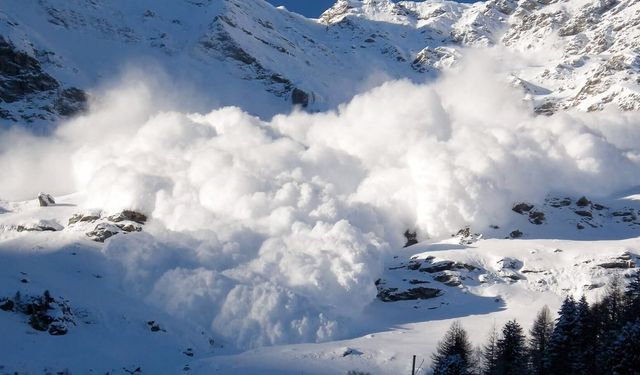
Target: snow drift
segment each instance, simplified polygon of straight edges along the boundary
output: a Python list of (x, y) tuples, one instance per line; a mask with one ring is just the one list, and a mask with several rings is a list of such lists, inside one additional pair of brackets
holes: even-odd
[(103, 249), (105, 256), (122, 265), (124, 283), (135, 294), (154, 302), (175, 315), (194, 320), (242, 347), (334, 339), (348, 333), (349, 324), (376, 295), (375, 281), (381, 273), (384, 255), (403, 244), (402, 232), (414, 227), (422, 238), (446, 236), (467, 225), (479, 228), (504, 221), (514, 200), (537, 201), (552, 191), (598, 196), (640, 184), (638, 113), (558, 113), (550, 117), (534, 116), (522, 93), (494, 75), (499, 64), (472, 52), (463, 64), (434, 83), (420, 85), (404, 81), (391, 81), (360, 95), (334, 111), (315, 114), (296, 112), (264, 121), (233, 107), (217, 109), (205, 115), (165, 110), (171, 95), (139, 81), (106, 93), (90, 113), (60, 126), (52, 137), (38, 138), (13, 130), (0, 137), (0, 170), (8, 177), (0, 187), (2, 199), (30, 198), (40, 190), (86, 193), (86, 206), (111, 211), (134, 208), (154, 218), (144, 233), (114, 237)]

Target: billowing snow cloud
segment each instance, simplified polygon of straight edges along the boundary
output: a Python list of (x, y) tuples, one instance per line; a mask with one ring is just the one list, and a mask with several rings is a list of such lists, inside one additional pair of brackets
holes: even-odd
[(492, 63), (477, 56), (432, 84), (420, 85), (404, 81), (389, 82), (360, 95), (333, 112), (311, 114), (298, 112), (263, 121), (235, 108), (222, 108), (203, 115), (165, 111), (157, 104), (156, 91), (140, 83), (111, 91), (89, 114), (62, 125), (52, 138), (36, 138), (14, 132), (1, 136), (0, 169), (12, 178), (0, 185), (2, 198), (27, 198), (40, 190), (85, 191), (87, 206), (112, 211), (128, 208), (143, 211), (154, 219), (143, 234), (113, 237), (103, 249), (107, 257), (122, 265), (124, 279), (133, 291), (176, 315), (197, 321), (241, 347), (337, 338), (349, 329), (344, 323), (355, 317), (375, 298), (375, 281), (381, 273), (384, 254), (402, 245), (402, 231), (415, 227), (422, 237), (447, 236), (468, 224), (476, 228), (503, 222), (514, 200), (537, 201), (550, 191), (599, 195), (640, 184), (639, 154), (640, 116), (634, 113), (558, 113), (551, 117), (534, 116), (521, 92), (509, 86), (491, 70)]

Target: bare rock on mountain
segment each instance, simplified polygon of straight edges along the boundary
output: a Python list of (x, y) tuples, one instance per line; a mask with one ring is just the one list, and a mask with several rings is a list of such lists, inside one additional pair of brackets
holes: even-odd
[(109, 238), (115, 235), (123, 232), (123, 230), (117, 226), (113, 224), (107, 223), (100, 223), (91, 231), (85, 234), (92, 240), (98, 242), (103, 242)]
[(414, 300), (421, 300), (435, 298), (440, 296), (444, 293), (442, 290), (435, 288), (418, 287), (400, 291), (396, 288), (383, 288), (379, 290), (377, 298), (384, 302), (392, 302)]
[(40, 193), (38, 196), (39, 206), (44, 207), (48, 206), (55, 205), (55, 200), (51, 195), (44, 193)]
[(147, 220), (147, 216), (139, 212), (131, 210), (124, 210), (119, 213), (109, 216), (107, 220), (117, 223), (124, 221), (130, 221), (135, 222), (139, 224), (144, 224)]

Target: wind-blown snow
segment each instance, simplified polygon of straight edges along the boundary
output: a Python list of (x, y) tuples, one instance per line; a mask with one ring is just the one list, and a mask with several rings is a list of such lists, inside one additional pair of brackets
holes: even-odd
[(334, 111), (315, 114), (296, 112), (266, 122), (233, 107), (217, 109), (205, 115), (162, 110), (167, 95), (140, 82), (106, 93), (90, 113), (61, 126), (51, 138), (37, 138), (14, 129), (0, 137), (0, 171), (14, 177), (0, 186), (0, 196), (5, 199), (29, 198), (39, 191), (80, 191), (86, 194), (85, 206), (112, 211), (131, 208), (149, 214), (153, 220), (141, 234), (117, 236), (107, 242), (103, 254), (122, 266), (124, 282), (134, 295), (141, 296), (176, 315), (207, 325), (241, 347), (334, 339), (344, 335), (363, 308), (376, 297), (375, 281), (382, 272), (384, 255), (403, 244), (402, 231), (415, 227), (422, 238), (446, 236), (469, 224), (479, 227), (502, 223), (513, 201), (540, 199), (551, 190), (599, 196), (640, 184), (638, 114), (560, 112), (551, 117), (534, 116), (520, 92), (498, 78), (499, 62), (469, 51), (466, 62), (433, 84), (419, 85), (405, 81), (392, 81), (360, 95)]

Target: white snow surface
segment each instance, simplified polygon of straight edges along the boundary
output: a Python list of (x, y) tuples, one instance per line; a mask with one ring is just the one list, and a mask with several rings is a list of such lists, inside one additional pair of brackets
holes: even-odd
[[(183, 38), (168, 44), (161, 71), (185, 63), (196, 71), (215, 72), (207, 78), (228, 85), (233, 95), (198, 112), (184, 102), (186, 89), (172, 87), (174, 81), (139, 69), (96, 91), (89, 112), (59, 124), (49, 137), (35, 136), (17, 126), (0, 133), (0, 298), (50, 291), (55, 299), (68, 301), (75, 321), (63, 337), (32, 330), (23, 314), (0, 311), (0, 373), (59, 371), (119, 374), (141, 370), (153, 374), (339, 374), (356, 369), (378, 374), (407, 373), (413, 353), (425, 359), (424, 369), (438, 340), (453, 320), (460, 320), (479, 344), (491, 326), (516, 317), (526, 327), (544, 303), (555, 310), (566, 293), (597, 299), (610, 276), (632, 272), (624, 267), (605, 267), (609, 262), (636, 265), (639, 256), (638, 187), (640, 183), (640, 113), (611, 106), (588, 112), (583, 104), (559, 109), (551, 116), (534, 115), (535, 96), (566, 91), (539, 87), (516, 74), (505, 80), (505, 71), (533, 72), (542, 69), (532, 56), (508, 30), (500, 36), (493, 2), (465, 5), (446, 2), (401, 3), (403, 11), (389, 1), (341, 1), (318, 21), (307, 20), (259, 1), (181, 2), (179, 6), (158, 6), (157, 13), (186, 20), (198, 3), (204, 12), (179, 34)], [(339, 49), (332, 49), (317, 64), (318, 76), (303, 82), (312, 93), (340, 93), (315, 111), (287, 110), (272, 97), (260, 103), (245, 94), (263, 83), (235, 79), (239, 73), (223, 60), (191, 59), (201, 45), (191, 40), (193, 29), (208, 33), (200, 22), (235, 8), (235, 22), (256, 26), (250, 15), (281, 22), (262, 27), (269, 37), (291, 23), (301, 35), (313, 35), (349, 19), (373, 21), (392, 41), (403, 27), (453, 30), (476, 47), (449, 51), (456, 62), (426, 84), (394, 68), (361, 68), (378, 51), (357, 55), (363, 60), (347, 67), (354, 80), (332, 87), (335, 64), (324, 63)], [(100, 5), (78, 0), (73, 12), (62, 17), (73, 30), (104, 30), (105, 46), (114, 35), (130, 40), (131, 48), (110, 60), (104, 57), (121, 47), (99, 48), (91, 44), (96, 34), (78, 32), (74, 42), (63, 42), (68, 32), (39, 34), (42, 3), (66, 10), (64, 2), (49, 0), (20, 7), (10, 1), (13, 17), (35, 29), (22, 29), (25, 43), (35, 35), (80, 66), (60, 64), (70, 83), (91, 81), (113, 62), (139, 50), (140, 36), (127, 28), (131, 14), (145, 13), (140, 3), (118, 2), (122, 12), (109, 19), (123, 23), (118, 28), (91, 16), (105, 13)], [(149, 216), (141, 232), (118, 233), (100, 245), (85, 235), (99, 223), (119, 231), (107, 217), (123, 210), (134, 210)], [(411, 288), (413, 279), (444, 292), (439, 297), (416, 301), (384, 302), (376, 298), (380, 287)], [(428, 272), (406, 268), (410, 262), (426, 263), (452, 260), (472, 267), (466, 271), (446, 270), (443, 275), (461, 280), (461, 285), (445, 285)], [(510, 209), (517, 202), (530, 202), (545, 217), (540, 225)], [(294, 65), (281, 66), (298, 85), (307, 71), (299, 55)], [(246, 41), (241, 46), (262, 62), (270, 60), (261, 43)], [(41, 208), (33, 198), (41, 191), (55, 195), (56, 205)], [(403, 231), (416, 229), (420, 243), (404, 249)], [(471, 239), (451, 235), (466, 227), (484, 236)], [(554, 43), (548, 55), (535, 56), (547, 63), (562, 54)], [(68, 222), (77, 212), (96, 217), (95, 221)], [(425, 46), (420, 39), (409, 38), (416, 54)], [(584, 194), (594, 202), (580, 208), (575, 202)], [(252, 36), (235, 27), (234, 41)], [(215, 97), (224, 97), (225, 89), (214, 85)], [(259, 117), (262, 108), (280, 114)], [(149, 321), (157, 322), (162, 329), (151, 332)], [(522, 239), (506, 239), (518, 229)], [(482, 34), (469, 25), (485, 24)], [(273, 70), (284, 60), (271, 60)]]

